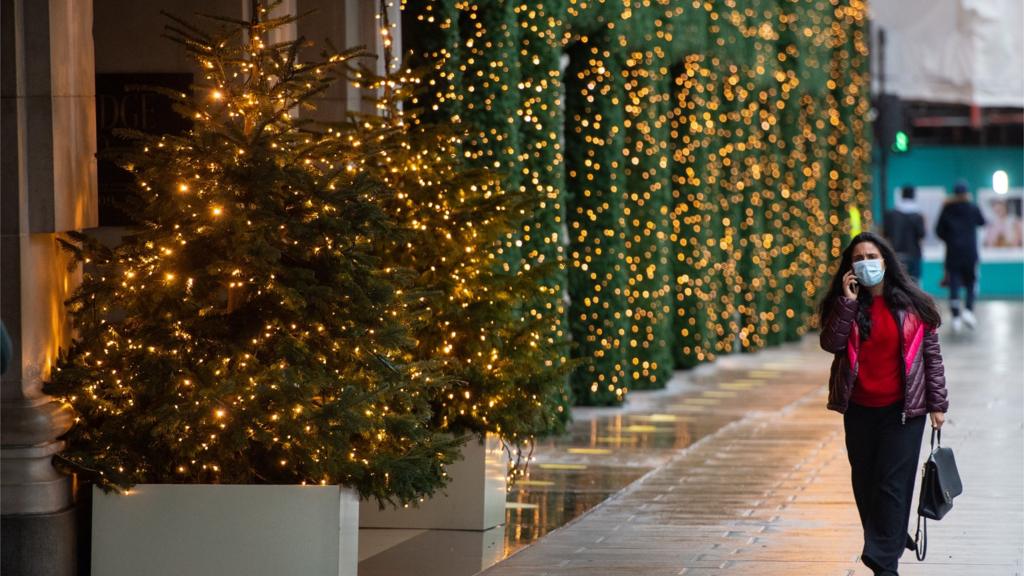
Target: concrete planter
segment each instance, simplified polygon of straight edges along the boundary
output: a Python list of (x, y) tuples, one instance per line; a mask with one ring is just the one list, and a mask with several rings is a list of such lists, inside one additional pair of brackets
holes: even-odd
[(393, 576), (430, 574), (435, 575), (470, 575), (479, 573), (502, 560), (505, 555), (505, 526), (499, 526), (485, 531), (445, 530), (423, 530), (373, 529), (365, 528), (360, 530), (361, 559), (359, 566), (361, 573)]
[(92, 544), (92, 575), (97, 576), (222, 576), (226, 574), (244, 574), (248, 576), (278, 576), (282, 574), (299, 574), (311, 576), (356, 576), (358, 557), (358, 495), (352, 490), (335, 486), (146, 484), (136, 486), (126, 495), (108, 493), (93, 487)]
[(506, 495), (506, 461), (499, 437), (489, 434), (483, 444), (472, 438), (463, 449), (463, 459), (448, 467), (448, 472), (452, 479), (445, 490), (415, 507), (380, 510), (375, 500), (360, 503), (360, 527), (367, 528), (443, 529), (458, 530), (487, 530), (504, 523)]

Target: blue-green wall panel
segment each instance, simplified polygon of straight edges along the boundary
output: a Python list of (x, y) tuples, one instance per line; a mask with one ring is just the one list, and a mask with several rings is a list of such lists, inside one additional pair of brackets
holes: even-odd
[[(1011, 187), (1024, 185), (1024, 148), (1002, 147), (920, 147), (903, 154), (889, 154), (889, 190), (906, 183), (911, 183), (917, 186), (945, 186), (951, 188), (957, 179), (964, 178), (974, 187), (991, 187), (992, 175), (996, 170), (1005, 170), (1008, 174)], [(890, 194), (890, 206), (892, 198)]]
[[(993, 262), (992, 263), (982, 263), (979, 278), (978, 296), (982, 298), (1001, 299), (1006, 298), (1024, 298), (1024, 263)], [(922, 267), (922, 287), (930, 294), (944, 300), (948, 298), (948, 289), (939, 285), (943, 272), (943, 266), (941, 262), (925, 262)]]

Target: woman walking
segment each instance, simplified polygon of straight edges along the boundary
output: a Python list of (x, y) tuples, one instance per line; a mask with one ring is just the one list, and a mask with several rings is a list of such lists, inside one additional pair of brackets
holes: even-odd
[(880, 236), (867, 232), (857, 235), (843, 252), (839, 268), (820, 306), (821, 348), (834, 354), (829, 385), (828, 408), (844, 414), (846, 445), (852, 470), (852, 485), (865, 539), (861, 559), (877, 575), (897, 576), (898, 562), (905, 548), (915, 548), (907, 530), (926, 413), (934, 428), (941, 428), (948, 405), (944, 373), (937, 333), (941, 318), (934, 301), (909, 279), (892, 248)]

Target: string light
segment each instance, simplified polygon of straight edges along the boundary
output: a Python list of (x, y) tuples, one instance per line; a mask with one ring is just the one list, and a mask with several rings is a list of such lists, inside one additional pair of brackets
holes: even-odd
[[(466, 255), (475, 263), (464, 271), (457, 270), (462, 257), (456, 254), (429, 268), (450, 274), (460, 284), (452, 301), (459, 309), (475, 310), (475, 316), (456, 314), (442, 322), (466, 326), (445, 336), (439, 355), (466, 366), (464, 378), (472, 396), (452, 394), (444, 407), (444, 425), (499, 433), (511, 458), (510, 480), (522, 475), (531, 437), (560, 431), (568, 416), (569, 397), (565, 374), (570, 368), (565, 303), (564, 205), (563, 144), (556, 139), (562, 124), (561, 103), (548, 97), (560, 90), (561, 33), (551, 27), (562, 26), (556, 13), (546, 11), (543, 5), (448, 3), (427, 3), (407, 7), (407, 22), (418, 22), (432, 31), (422, 35), (406, 29), (406, 38), (421, 41), (414, 48), (428, 61), (438, 61), (438, 72), (426, 81), (425, 99), (438, 116), (468, 132), (461, 142), (458, 153), (468, 165), (493, 173), (498, 179), (468, 185), (446, 219), (467, 220), (472, 232), (461, 240)], [(492, 241), (493, 231), (503, 220), (514, 225)], [(416, 170), (430, 172), (436, 163), (424, 162)], [(429, 213), (416, 221), (429, 221)]]
[[(356, 52), (338, 53), (311, 67), (298, 67), (285, 45), (265, 45), (260, 31), (193, 43), (204, 72), (198, 98), (178, 101), (196, 128), (186, 137), (148, 138), (130, 162), (147, 205), (140, 213), (146, 226), (115, 252), (74, 238), (94, 268), (70, 305), (84, 336), (56, 370), (51, 390), (79, 411), (66, 459), (116, 485), (143, 480), (349, 483), (380, 497), (409, 502), (440, 485), (456, 445), (438, 432), (500, 433), (514, 459), (529, 461), (534, 437), (561, 429), (570, 399), (562, 378), (574, 357), (585, 360), (571, 375), (572, 394), (579, 403), (616, 404), (632, 389), (664, 385), (672, 369), (795, 338), (812, 326), (814, 301), (842, 245), (847, 206), (867, 207), (867, 139), (866, 4), (856, 0), (679, 2), (541, 1), (520, 4), (441, 1), (417, 3), (409, 21), (438, 32), (420, 35), (422, 56), (439, 67), (426, 77), (400, 69), (394, 56), (385, 56), (385, 75), (361, 72), (357, 84), (373, 96), (380, 115), (349, 126), (314, 132), (288, 113), (329, 83)], [(399, 483), (380, 454), (408, 454), (439, 465)], [(392, 48), (396, 25), (377, 15), (384, 48)], [(404, 105), (425, 105), (428, 117), (405, 113)], [(453, 126), (450, 132), (430, 130), (432, 117)], [(372, 261), (381, 267), (347, 268), (339, 263)]]
[[(442, 30), (432, 52), (453, 63), (436, 93), (436, 105), (480, 129), (466, 158), (506, 169), (511, 181), (538, 199), (537, 215), (554, 207), (560, 217), (540, 220), (521, 235), (527, 242), (546, 237), (565, 246), (565, 266), (551, 276), (551, 286), (566, 292), (574, 355), (588, 361), (572, 374), (572, 388), (577, 403), (617, 404), (630, 389), (663, 386), (673, 368), (714, 360), (719, 354), (754, 349), (799, 337), (812, 326), (814, 301), (841, 244), (847, 205), (867, 206), (868, 140), (863, 119), (867, 108), (866, 3), (856, 0), (665, 2), (620, 3), (601, 0), (523, 3), (509, 10), (481, 2), (427, 1), (418, 18)], [(565, 109), (564, 125), (535, 126), (545, 110)], [(564, 74), (552, 64), (565, 54), (569, 62)], [(509, 46), (519, 46), (518, 63), (510, 56)]]
[[(443, 379), (437, 367), (410, 353), (409, 332), (417, 323), (405, 294), (407, 269), (376, 265), (382, 255), (373, 253), (404, 232), (401, 220), (382, 214), (389, 181), (367, 169), (378, 158), (394, 158), (394, 146), (412, 147), (406, 135), (378, 123), (325, 126), (293, 122), (288, 113), (335, 83), (359, 51), (338, 53), (319, 63), (298, 62), (294, 43), (267, 45), (261, 39), (276, 23), (257, 20), (225, 32), (199, 34), (195, 25), (183, 22), (172, 28), (205, 69), (192, 99), (182, 94), (177, 106), (194, 124), (184, 136), (143, 137), (126, 162), (138, 179), (139, 223), (116, 249), (108, 249), (79, 234), (71, 234), (66, 246), (92, 264), (70, 306), (80, 337), (62, 358), (47, 389), (74, 407), (77, 425), (69, 434), (63, 462), (100, 483), (123, 488), (138, 482), (323, 483), (346, 484), (388, 502), (407, 503), (443, 486), (444, 464), (454, 460), (459, 442), (430, 423), (433, 409), (426, 401)], [(439, 233), (428, 227), (425, 238)]]

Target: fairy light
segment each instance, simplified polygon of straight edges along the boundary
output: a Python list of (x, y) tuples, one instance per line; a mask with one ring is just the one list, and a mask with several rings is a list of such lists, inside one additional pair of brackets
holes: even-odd
[[(410, 175), (401, 191), (405, 212), (417, 228), (449, 230), (443, 252), (424, 242), (411, 242), (400, 252), (406, 265), (451, 278), (455, 285), (447, 298), (422, 303), (439, 322), (437, 338), (426, 332), (420, 341), (438, 344), (434, 356), (443, 359), (461, 384), (438, 398), (442, 426), (454, 430), (497, 433), (504, 442), (513, 461), (509, 474), (514, 477), (521, 471), (521, 447), (534, 436), (560, 430), (568, 415), (568, 394), (564, 385), (569, 363), (564, 300), (564, 251), (561, 231), (564, 220), (561, 170), (562, 144), (555, 140), (561, 124), (559, 69), (560, 35), (544, 28), (558, 17), (542, 8), (506, 4), (500, 7), (425, 3), (407, 15), (407, 20), (437, 27), (437, 32), (409, 37), (424, 41), (416, 48), (438, 64), (435, 73), (424, 79), (424, 97), (438, 115), (466, 134), (435, 148), (449, 151), (464, 164), (490, 173), (488, 177), (446, 190), (430, 190), (448, 179), (452, 161), (428, 157), (411, 158), (396, 174)], [(540, 53), (531, 57), (523, 44), (540, 48)], [(523, 26), (505, 25), (515, 19), (522, 19)], [(468, 23), (464, 30), (453, 23), (459, 20)], [(520, 93), (536, 95), (522, 100)]]
[[(428, 2), (420, 21), (438, 24), (448, 40), (433, 51), (459, 64), (436, 101), (478, 125), (517, 112), (513, 122), (499, 130), (484, 130), (475, 138), (480, 150), (466, 151), (468, 159), (506, 168), (510, 163), (498, 141), (519, 144), (508, 172), (545, 207), (553, 203), (565, 212), (565, 234), (546, 223), (523, 230), (525, 242), (552, 236), (565, 244), (566, 277), (552, 274), (552, 285), (568, 290), (568, 317), (576, 355), (590, 360), (572, 375), (576, 401), (587, 404), (617, 403), (630, 388), (659, 387), (674, 366), (690, 366), (739, 349), (751, 350), (800, 337), (813, 323), (813, 304), (841, 243), (845, 209), (851, 202), (866, 207), (868, 143), (864, 118), (867, 87), (865, 35), (866, 4), (858, 0), (817, 0), (801, 3), (698, 2), (619, 4), (606, 1), (569, 0), (560, 14), (544, 2), (514, 7), (515, 18), (499, 10), (485, 11), (480, 3)], [(537, 149), (560, 150), (564, 154), (546, 159), (548, 171), (565, 174), (564, 188), (547, 193), (533, 163)], [(535, 127), (544, 107), (565, 107), (564, 130)], [(518, 72), (508, 58), (508, 43), (520, 46)], [(550, 63), (566, 53), (570, 66), (564, 75)], [(543, 82), (562, 78), (566, 81), (563, 94)], [(504, 72), (504, 83), (490, 73)]]
[[(169, 477), (179, 481), (253, 480), (255, 470), (281, 482), (344, 483), (367, 477), (387, 483), (388, 474), (370, 475), (380, 450), (400, 453), (425, 446), (443, 462), (452, 452), (420, 436), (395, 434), (389, 419), (424, 420), (426, 398), (437, 428), (499, 434), (516, 460), (528, 462), (533, 437), (560, 428), (569, 408), (562, 378), (574, 356), (587, 359), (571, 375), (572, 392), (580, 403), (616, 404), (633, 388), (663, 386), (672, 369), (798, 337), (813, 324), (813, 304), (843, 242), (847, 206), (868, 207), (866, 5), (858, 0), (813, 0), (801, 3), (633, 2), (568, 0), (564, 3), (427, 2), (418, 4), (408, 21), (438, 33), (416, 35), (435, 70), (423, 78), (401, 68), (390, 54), (382, 77), (362, 72), (357, 84), (375, 96), (379, 116), (321, 133), (300, 130), (287, 111), (329, 79), (326, 70), (348, 58), (337, 54), (291, 79), (281, 66), (287, 46), (267, 45), (255, 34), (208, 42), (200, 52), (200, 90), (180, 100), (200, 137), (227, 127), (246, 138), (217, 149), (178, 137), (150, 138), (131, 163), (153, 228), (117, 252), (87, 251), (95, 270), (71, 309), (87, 335), (55, 374), (54, 391), (75, 407), (80, 425), (102, 422), (104, 438), (132, 436), (126, 417), (161, 393), (159, 436), (176, 458), (150, 463), (132, 442), (94, 452), (82, 451), (73, 431), (67, 456), (115, 483)], [(382, 264), (352, 282), (369, 282), (377, 301), (332, 285), (313, 322), (302, 316), (305, 284), (351, 249), (375, 256)], [(403, 232), (385, 235), (342, 225), (353, 206), (383, 211)], [(145, 309), (159, 330), (134, 330), (114, 312)], [(366, 426), (342, 438), (324, 405)], [(399, 33), (395, 24), (378, 15), (381, 46), (390, 51)], [(404, 111), (407, 102), (450, 125), (451, 132), (430, 131), (428, 118)], [(267, 452), (261, 463), (232, 456), (255, 443)], [(256, 166), (270, 173), (243, 186), (233, 179)], [(350, 390), (373, 390), (381, 395), (350, 407)], [(287, 83), (272, 96), (252, 79)], [(258, 209), (271, 199), (282, 211), (270, 220)], [(227, 347), (211, 333), (237, 335)], [(366, 177), (381, 187), (359, 189)]]
[[(354, 53), (336, 54), (313, 66), (289, 60), (292, 45), (263, 43), (260, 23), (228, 36), (188, 36), (203, 71), (192, 97), (181, 95), (180, 108), (195, 123), (185, 136), (146, 137), (129, 165), (137, 178), (142, 230), (112, 251), (79, 240), (84, 259), (93, 261), (70, 310), (82, 337), (55, 371), (51, 391), (74, 406), (77, 425), (68, 436), (67, 462), (101, 482), (123, 487), (136, 482), (257, 482), (374, 485), (374, 491), (405, 503), (440, 486), (444, 479), (437, 465), (454, 459), (454, 446), (426, 426), (431, 412), (422, 401), (444, 377), (411, 353), (407, 333), (420, 320), (405, 299), (402, 269), (370, 266), (359, 256), (389, 241), (404, 221), (392, 218), (383, 226), (352, 220), (352, 214), (371, 214), (382, 208), (380, 196), (392, 177), (376, 174), (375, 186), (366, 186), (369, 167), (377, 158), (394, 158), (392, 144), (443, 162), (440, 150), (415, 148), (409, 134), (394, 134), (388, 124), (372, 121), (328, 129), (306, 123), (299, 129), (287, 113), (340, 77), (324, 71), (343, 68)], [(427, 454), (418, 470), (401, 463), (407, 454)], [(404, 469), (402, 484), (388, 483), (394, 471), (389, 461)], [(479, 397), (475, 392), (460, 399), (470, 405), (500, 399)], [(437, 234), (439, 219), (421, 228), (427, 238)], [(500, 357), (483, 358), (500, 378)], [(472, 294), (474, 267), (466, 265), (467, 291)], [(476, 266), (480, 258), (475, 251), (466, 258)], [(233, 145), (225, 146), (222, 135), (231, 133)], [(439, 217), (451, 211), (435, 203)], [(186, 36), (196, 27), (177, 27)], [(395, 30), (389, 25), (381, 29), (389, 37)]]

